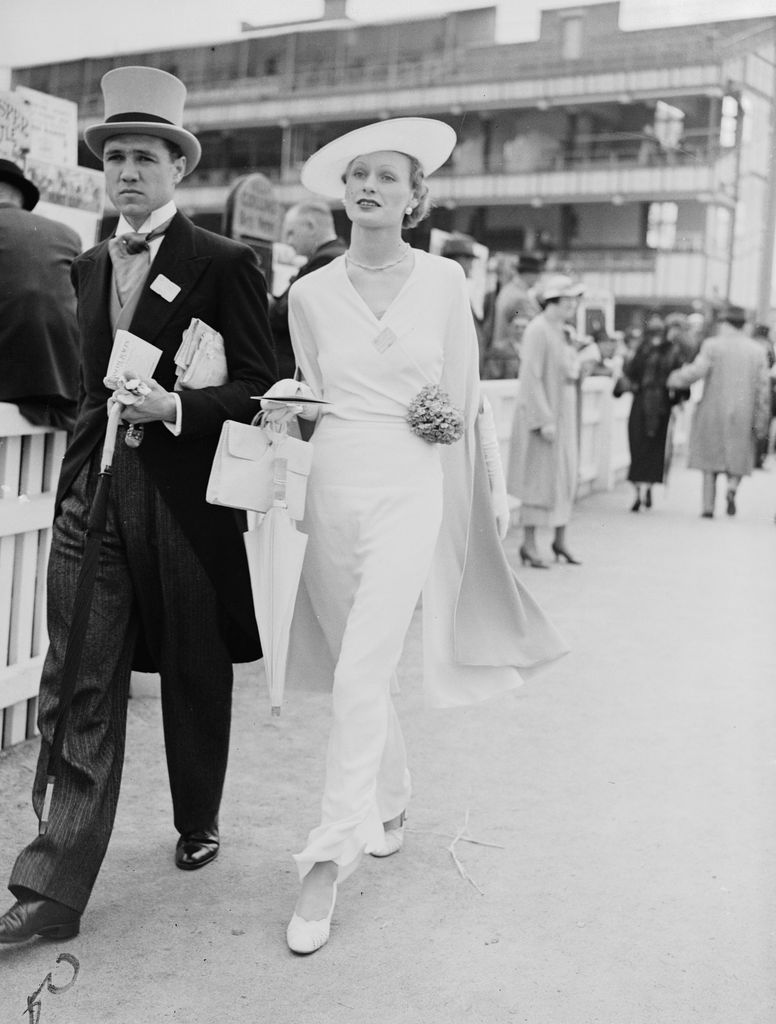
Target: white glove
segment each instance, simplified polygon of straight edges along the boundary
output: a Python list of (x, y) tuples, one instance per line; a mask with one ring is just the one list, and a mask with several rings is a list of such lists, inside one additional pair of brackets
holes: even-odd
[(277, 423), (282, 423), (296, 416), (309, 420), (315, 420), (319, 414), (319, 407), (313, 404), (295, 404), (284, 401), (272, 401), (271, 396), (278, 395), (287, 397), (298, 395), (305, 398), (311, 398), (315, 397), (311, 389), (305, 382), (290, 378), (286, 378), (276, 382), (265, 393), (265, 397), (261, 399), (261, 408), (266, 414), (265, 418), (268, 422)]
[(499, 538), (504, 541), (510, 525), (510, 510), (493, 413), (487, 397), (483, 395), (481, 399), (481, 409), (478, 415), (478, 422), (480, 447), (484, 457), (488, 473), (492, 504)]

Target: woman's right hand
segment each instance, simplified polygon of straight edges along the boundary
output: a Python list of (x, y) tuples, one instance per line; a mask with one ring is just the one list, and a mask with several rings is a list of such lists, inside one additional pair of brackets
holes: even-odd
[(557, 433), (555, 425), (551, 423), (550, 424), (546, 424), (539, 429), (540, 434), (543, 439), (548, 442), (552, 442), (556, 439)]
[(265, 419), (270, 422), (283, 422), (296, 416), (310, 420), (316, 419), (319, 411), (318, 407), (314, 405), (295, 404), (288, 401), (277, 401), (272, 399), (273, 395), (283, 396), (287, 399), (292, 396), (310, 398), (314, 397), (312, 390), (305, 382), (290, 378), (286, 378), (276, 382), (265, 392), (265, 396), (261, 400), (261, 410), (266, 413)]

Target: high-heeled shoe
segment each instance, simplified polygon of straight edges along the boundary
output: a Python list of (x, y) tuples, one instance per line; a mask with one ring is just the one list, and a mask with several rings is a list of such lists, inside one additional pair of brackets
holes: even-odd
[(404, 840), (404, 833), (405, 811), (399, 817), (399, 823), (396, 827), (384, 830), (384, 841), (382, 845), (368, 851), (372, 856), (381, 858), (389, 856), (398, 852), (402, 849)]
[(582, 563), (571, 555), (566, 548), (553, 541), (551, 546), (554, 553), (556, 562), (560, 561), (561, 557), (565, 559), (568, 564), (575, 565), (581, 565)]
[(532, 555), (526, 550), (524, 546), (521, 546), (519, 550), (519, 556), (523, 565), (528, 565), (534, 568), (543, 569), (548, 569), (549, 567), (548, 563), (537, 557)]
[(294, 913), (287, 927), (286, 937), (288, 946), (291, 951), (300, 955), (307, 955), (314, 952), (326, 944), (330, 935), (330, 927), (337, 894), (337, 885), (336, 880), (333, 885), (331, 903), (328, 915), (322, 920), (307, 921)]
[(630, 511), (634, 512), (638, 512), (641, 507), (641, 500), (640, 495), (637, 495), (631, 507)]

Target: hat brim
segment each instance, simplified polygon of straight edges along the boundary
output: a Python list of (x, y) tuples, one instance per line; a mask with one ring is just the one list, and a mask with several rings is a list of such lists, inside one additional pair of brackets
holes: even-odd
[(304, 164), (301, 174), (302, 185), (315, 194), (337, 199), (344, 195), (345, 188), (343, 177), (349, 164), (358, 156), (381, 151), (399, 152), (418, 159), (425, 176), (432, 174), (448, 159), (456, 143), (456, 133), (449, 125), (435, 119), (419, 117), (389, 119), (364, 126), (339, 137), (316, 152)]
[(164, 139), (178, 145), (186, 158), (185, 177), (195, 169), (201, 158), (201, 146), (196, 137), (185, 129), (172, 125), (144, 122), (122, 122), (97, 124), (86, 128), (84, 132), (84, 141), (93, 154), (102, 160), (104, 144), (109, 138), (128, 134), (147, 135)]
[(546, 292), (540, 293), (542, 301), (549, 301), (553, 299), (566, 298), (579, 298), (585, 293), (585, 288), (582, 284), (560, 290), (550, 290)]

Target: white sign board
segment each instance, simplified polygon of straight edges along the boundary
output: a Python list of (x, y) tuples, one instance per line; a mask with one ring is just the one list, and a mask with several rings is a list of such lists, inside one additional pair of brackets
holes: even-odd
[(35, 212), (67, 224), (77, 231), (85, 248), (91, 247), (98, 239), (99, 226), (102, 218), (105, 199), (104, 172), (81, 167), (69, 167), (28, 159), (26, 166), (26, 175), (40, 190), (40, 200), (35, 208)]
[(22, 100), (15, 92), (0, 92), (0, 158), (11, 160), (19, 165), (23, 165), (26, 152), (29, 148), (29, 118), (27, 109)]
[(69, 167), (77, 166), (77, 148), (78, 130), (77, 103), (47, 94), (20, 85), (15, 91), (15, 95), (21, 99), (28, 115), (29, 127), (29, 155), (37, 160)]

